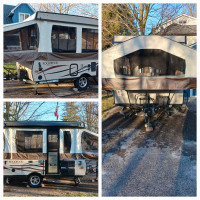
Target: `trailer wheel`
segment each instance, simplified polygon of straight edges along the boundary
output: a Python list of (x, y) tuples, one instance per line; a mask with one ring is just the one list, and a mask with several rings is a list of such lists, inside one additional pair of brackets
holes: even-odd
[(74, 180), (75, 186), (78, 186), (81, 182), (80, 178), (78, 177), (74, 177)]
[(29, 175), (28, 179), (28, 183), (30, 187), (35, 187), (33, 188), (41, 187), (41, 186), (43, 179), (41, 175), (37, 174), (33, 174)]
[(83, 75), (84, 76), (79, 77), (74, 81), (75, 87), (79, 90), (83, 90), (87, 89), (88, 85), (88, 77)]

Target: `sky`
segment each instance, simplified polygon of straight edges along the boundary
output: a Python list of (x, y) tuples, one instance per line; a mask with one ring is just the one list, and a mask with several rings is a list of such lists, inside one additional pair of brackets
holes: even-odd
[[(30, 106), (29, 106), (27, 111), (24, 116), (24, 117), (20, 118), (20, 121), (27, 120), (38, 107), (40, 108), (35, 112), (34, 116), (37, 116), (31, 120), (35, 120), (39, 121), (62, 121), (62, 117), (65, 105), (65, 102), (58, 102), (58, 113), (59, 117), (58, 120), (57, 119), (54, 114), (55, 111), (57, 106), (57, 102), (40, 102), (36, 101), (38, 102), (31, 102)], [(41, 105), (41, 107), (38, 106)]]
[[(90, 4), (88, 3), (83, 6), (75, 7), (77, 6), (73, 7), (73, 5), (70, 9), (68, 14), (75, 15), (80, 15), (83, 16), (81, 15), (85, 16), (84, 15), (88, 16), (88, 13), (92, 13), (90, 14), (94, 15), (94, 17), (98, 18), (98, 4), (90, 3)], [(37, 5), (40, 5), (37, 3), (30, 3), (30, 4), (37, 12), (38, 8), (37, 10)], [(20, 3), (6, 3), (4, 4), (11, 5), (15, 6), (19, 4)], [(71, 2), (74, 3), (76, 2)]]
[[(58, 102), (58, 113), (59, 117), (58, 120), (57, 119), (54, 114), (55, 111), (57, 106), (57, 102), (45, 102), (41, 107), (39, 111), (38, 110), (38, 114), (40, 111), (40, 113), (44, 113), (48, 110), (50, 110), (47, 114), (43, 115), (40, 116), (42, 117), (38, 117), (37, 120), (46, 121), (58, 121), (62, 121), (62, 118), (64, 107), (65, 102)], [(42, 102), (38, 102), (39, 105)]]
[[(46, 102), (38, 101), (34, 102), (33, 100), (29, 106), (26, 113), (25, 111), (24, 115), (23, 113), (24, 118), (22, 117), (18, 120), (21, 121), (26, 120), (30, 118), (31, 117), (30, 121), (58, 121), (63, 121), (63, 115), (66, 108), (66, 102), (58, 102), (58, 113), (59, 117), (58, 120), (57, 119), (57, 118), (55, 115), (56, 108), (57, 106), (57, 102)], [(80, 105), (81, 107), (81, 103), (77, 101), (75, 105)], [(33, 112), (34, 114), (33, 116), (32, 117)], [(36, 110), (35, 114), (34, 112)]]

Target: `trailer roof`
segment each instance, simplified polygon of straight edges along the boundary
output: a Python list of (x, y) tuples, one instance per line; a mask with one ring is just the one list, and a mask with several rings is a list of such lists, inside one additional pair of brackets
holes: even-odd
[(80, 16), (76, 15), (63, 14), (48, 12), (37, 11), (35, 15), (35, 20), (49, 21), (58, 22), (66, 23), (77, 24), (81, 24), (93, 26), (98, 26), (98, 19), (89, 17)]
[(4, 122), (6, 128), (7, 127), (58, 127), (75, 128), (85, 128), (85, 126), (84, 122), (68, 121), (11, 121), (7, 122)]
[(87, 17), (75, 15), (62, 14), (56, 13), (46, 12), (38, 11), (25, 20), (21, 22), (16, 23), (6, 24), (4, 26), (4, 32), (10, 31), (30, 25), (31, 25), (37, 22), (38, 21), (43, 21), (60, 23), (64, 23), (78, 25), (85, 25), (92, 26), (96, 28), (98, 28), (98, 19), (94, 18)]

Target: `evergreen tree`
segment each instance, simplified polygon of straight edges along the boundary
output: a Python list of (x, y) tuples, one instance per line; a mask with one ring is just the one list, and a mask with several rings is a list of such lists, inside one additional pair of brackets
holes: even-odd
[(66, 102), (65, 105), (65, 110), (63, 116), (63, 120), (66, 121), (81, 121), (85, 123), (86, 129), (97, 133), (98, 131), (98, 103), (92, 102), (83, 102), (79, 103), (71, 102)]
[(79, 105), (78, 107), (77, 103), (73, 102), (66, 102), (65, 105), (65, 110), (63, 116), (63, 120), (66, 121), (82, 121), (80, 116), (79, 115)]

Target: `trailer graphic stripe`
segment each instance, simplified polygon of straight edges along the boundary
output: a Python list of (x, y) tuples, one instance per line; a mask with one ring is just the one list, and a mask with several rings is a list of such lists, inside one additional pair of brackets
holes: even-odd
[[(84, 71), (88, 71), (88, 69), (84, 69), (83, 71), (83, 68), (81, 69), (76, 71), (76, 73), (84, 72)], [(62, 77), (69, 76), (70, 74), (71, 73), (61, 76)], [(75, 72), (74, 71), (74, 73), (75, 73)]]
[[(29, 168), (24, 169), (20, 167), (21, 168), (12, 168), (4, 167), (4, 169), (9, 170), (16, 169), (14, 170), (25, 171), (31, 171), (40, 172), (44, 170), (42, 169), (40, 169), (28, 167)], [(38, 167), (40, 167), (39, 165)]]
[[(50, 73), (46, 73), (46, 75), (51, 74), (60, 73), (61, 72), (68, 71), (71, 69), (65, 69), (67, 70), (63, 70), (55, 72)], [(90, 67), (87, 66), (89, 65), (85, 66), (82, 68), (74, 72), (75, 73), (81, 72), (82, 69), (87, 68), (87, 70), (90, 70)], [(76, 67), (72, 67), (71, 70), (75, 69), (76, 69)], [(63, 75), (66, 76), (71, 75), (69, 74), (67, 75)], [(64, 64), (63, 66), (65, 66)], [(67, 66), (67, 65), (66, 64), (66, 66)], [(43, 72), (43, 71), (42, 70), (42, 72)]]
[[(69, 71), (70, 69), (65, 69), (67, 70), (63, 70), (55, 72), (50, 73), (46, 73), (46, 75), (50, 74), (61, 73), (59, 72)], [(75, 69), (77, 67), (75, 67), (71, 68), (71, 69)], [(67, 66), (67, 65), (66, 64), (66, 66)], [(77, 72), (77, 71), (76, 70), (76, 72)]]
[(37, 73), (40, 74), (41, 73), (49, 70), (52, 69), (59, 67), (68, 66), (66, 65), (55, 65), (57, 66), (53, 66), (39, 72)]
[[(66, 71), (69, 71), (69, 69), (65, 69), (67, 70), (63, 70), (55, 72), (50, 73), (46, 73), (46, 75), (50, 74), (54, 74)], [(73, 67), (72, 69), (74, 69)]]

